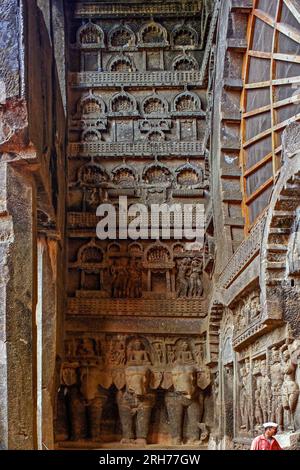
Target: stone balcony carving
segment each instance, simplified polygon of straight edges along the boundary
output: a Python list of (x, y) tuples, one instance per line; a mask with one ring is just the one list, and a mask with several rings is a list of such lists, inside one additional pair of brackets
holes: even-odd
[(169, 299), (112, 299), (75, 297), (68, 299), (68, 315), (75, 316), (118, 316), (153, 317), (187, 317), (203, 318), (207, 315), (206, 308), (206, 304), (205, 300), (197, 299), (174, 299), (171, 303)]
[(165, 17), (182, 16), (194, 16), (201, 13), (203, 0), (191, 0), (187, 2), (151, 2), (136, 4), (106, 4), (102, 2), (86, 3), (78, 3), (75, 9), (74, 16), (77, 18), (95, 17), (108, 18), (117, 16), (120, 17), (126, 17), (130, 16), (132, 17), (158, 14)]

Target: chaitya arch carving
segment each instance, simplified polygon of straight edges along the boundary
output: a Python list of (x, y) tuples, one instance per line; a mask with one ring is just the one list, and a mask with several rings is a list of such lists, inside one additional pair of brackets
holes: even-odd
[(175, 97), (173, 103), (172, 108), (175, 113), (182, 115), (188, 115), (199, 114), (203, 114), (200, 97), (194, 93), (188, 91), (184, 91)]
[(146, 184), (153, 185), (170, 185), (173, 180), (173, 175), (170, 169), (165, 165), (159, 162), (155, 162), (147, 165), (145, 167), (142, 174), (142, 179)]
[(122, 187), (131, 187), (136, 184), (137, 180), (137, 175), (136, 171), (133, 166), (124, 163), (114, 168), (111, 173), (112, 175), (112, 180), (115, 185)]
[(171, 34), (171, 45), (176, 48), (197, 48), (199, 41), (199, 36), (197, 32), (194, 28), (189, 25), (182, 24), (176, 26), (173, 30)]
[(85, 49), (99, 49), (104, 48), (104, 33), (101, 27), (93, 22), (89, 21), (89, 22), (83, 25), (78, 29), (77, 34), (77, 44), (80, 48)]
[(168, 37), (168, 33), (166, 29), (160, 24), (154, 21), (149, 21), (148, 23), (144, 24), (141, 28), (138, 33), (138, 46), (141, 48), (163, 48), (169, 45)]
[(190, 187), (192, 188), (200, 186), (203, 182), (203, 172), (202, 168), (201, 168), (188, 162), (175, 170), (176, 176), (176, 180), (179, 187)]
[(113, 56), (108, 63), (107, 67), (109, 72), (131, 72), (136, 71), (136, 67), (135, 67), (132, 59), (127, 56), (123, 54), (121, 55)]
[(111, 50), (121, 50), (126, 49), (135, 48), (136, 44), (136, 38), (134, 33), (128, 25), (122, 24), (114, 26), (109, 32), (108, 35), (108, 45)]
[(81, 99), (79, 100), (78, 105), (77, 111), (79, 116), (84, 118), (85, 117), (96, 119), (101, 117), (105, 117), (106, 110), (106, 106), (104, 100), (100, 96), (95, 94), (91, 89), (87, 94), (83, 95)]
[(109, 181), (109, 175), (102, 166), (94, 162), (90, 162), (80, 167), (78, 174), (78, 181), (81, 187), (97, 187), (101, 186), (101, 184)]
[(131, 116), (132, 114), (136, 114), (138, 113), (137, 102), (134, 96), (128, 93), (123, 90), (123, 91), (120, 92), (115, 94), (111, 99), (110, 104), (110, 112), (117, 115), (126, 116)]
[(145, 117), (167, 117), (168, 109), (169, 111), (169, 106), (167, 101), (164, 97), (160, 96), (155, 92), (153, 94), (145, 98), (143, 102), (142, 103), (142, 110)]
[(194, 71), (199, 70), (199, 65), (197, 61), (193, 56), (185, 54), (181, 54), (183, 55), (176, 56), (172, 63), (172, 67), (174, 71)]

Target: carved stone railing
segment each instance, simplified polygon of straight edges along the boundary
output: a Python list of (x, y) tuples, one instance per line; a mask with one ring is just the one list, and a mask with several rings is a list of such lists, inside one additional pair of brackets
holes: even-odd
[(198, 86), (202, 83), (203, 74), (199, 71), (146, 71), (144, 72), (84, 72), (76, 73), (74, 72), (69, 74), (69, 83), (71, 87), (88, 88), (95, 88), (105, 86), (164, 86), (182, 86), (186, 84)]
[(248, 265), (259, 251), (261, 243), (264, 226), (266, 217), (264, 215), (259, 221), (253, 228), (249, 236), (242, 243), (227, 264), (222, 273), (219, 279), (219, 283), (220, 287), (227, 289), (238, 276), (243, 269)]
[(240, 348), (244, 348), (247, 344), (249, 341), (253, 342), (255, 338), (260, 336), (271, 329), (269, 325), (262, 323), (260, 318), (260, 320), (255, 322), (251, 324), (243, 331), (238, 333), (233, 339), (233, 345), (234, 349), (239, 350)]
[(202, 4), (202, 0), (191, 0), (184, 2), (172, 2), (168, 1), (159, 3), (150, 1), (137, 4), (130, 3), (124, 4), (111, 3), (107, 4), (101, 2), (87, 3), (78, 3), (75, 8), (75, 18), (98, 17), (104, 18), (118, 16), (133, 16), (158, 14), (164, 16), (176, 16), (180, 15), (191, 16), (201, 12)]
[(201, 318), (206, 316), (206, 312), (205, 301), (197, 299), (177, 299), (171, 301), (167, 299), (151, 300), (153, 299), (101, 299), (79, 298), (68, 298), (68, 315), (81, 316), (91, 315), (106, 316), (129, 316), (152, 317), (162, 317), (166, 316), (175, 317), (192, 317)]
[[(96, 208), (95, 213), (89, 212), (69, 212), (67, 216), (68, 226), (69, 229), (95, 229), (100, 220), (100, 218), (96, 216)], [(161, 228), (166, 227), (175, 228), (175, 224), (178, 229), (177, 221), (172, 211), (169, 218), (167, 217), (165, 223), (161, 213), (159, 215), (159, 227)], [(196, 228), (201, 227), (201, 220), (196, 216), (196, 212), (194, 210), (192, 214), (191, 224), (191, 228), (195, 229)], [(148, 228), (151, 229), (151, 214), (149, 211), (148, 218)], [(116, 223), (119, 227), (119, 214), (116, 210)], [(135, 216), (128, 216), (128, 223), (132, 222), (135, 218)]]
[(190, 142), (175, 142), (170, 141), (168, 142), (110, 142), (72, 143), (69, 144), (69, 157), (73, 158), (81, 156), (85, 157), (94, 156), (120, 157), (129, 156), (139, 157), (156, 155), (161, 156), (203, 156), (203, 147), (202, 142), (198, 141)]

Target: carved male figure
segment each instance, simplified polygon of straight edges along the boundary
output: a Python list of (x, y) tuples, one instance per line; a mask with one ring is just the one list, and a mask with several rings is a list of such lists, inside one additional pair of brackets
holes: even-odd
[(262, 412), (263, 418), (263, 422), (267, 422), (269, 416), (270, 410), (270, 380), (268, 376), (268, 372), (267, 367), (266, 360), (262, 360), (260, 366), (261, 377), (260, 382), (260, 397), (259, 399), (260, 405)]
[(183, 259), (182, 261), (178, 263), (178, 267), (177, 282), (178, 286), (177, 289), (177, 293), (178, 297), (187, 297), (188, 293), (188, 285), (189, 287), (188, 278), (189, 264), (188, 259)]
[(274, 346), (271, 353), (270, 375), (271, 383), (271, 393), (272, 397), (271, 404), (271, 420), (277, 422), (279, 430), (283, 430), (283, 415), (282, 392), (282, 388), (284, 377), (284, 373), (280, 357), (280, 353), (278, 349)]
[(201, 279), (202, 270), (202, 266), (199, 260), (194, 260), (191, 265), (191, 269), (189, 281), (189, 285), (188, 296), (191, 297), (200, 297), (203, 293), (203, 287)]
[(284, 374), (284, 378), (282, 388), (282, 404), (285, 411), (286, 422), (284, 423), (286, 428), (293, 431), (295, 430), (294, 415), (298, 403), (299, 393), (299, 387), (295, 379), (297, 366), (291, 359), (291, 355), (288, 349), (284, 349), (282, 353), (282, 369)]

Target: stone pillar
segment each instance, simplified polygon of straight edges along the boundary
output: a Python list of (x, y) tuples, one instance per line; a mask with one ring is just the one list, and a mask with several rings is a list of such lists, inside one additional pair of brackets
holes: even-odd
[(38, 303), (37, 307), (38, 349), (38, 434), (39, 438), (38, 447), (43, 450), (54, 448), (53, 424), (54, 412), (54, 397), (58, 390), (54, 391), (55, 375), (56, 343), (57, 292), (56, 285), (57, 249), (57, 241), (49, 239), (45, 237), (39, 237), (38, 244)]
[(2, 449), (36, 449), (36, 412), (35, 408), (36, 398), (36, 329), (35, 318), (36, 296), (36, 242), (35, 238), (36, 228), (34, 201), (35, 201), (34, 186), (30, 174), (26, 175), (25, 170), (20, 171), (10, 164), (0, 162), (0, 445)]

